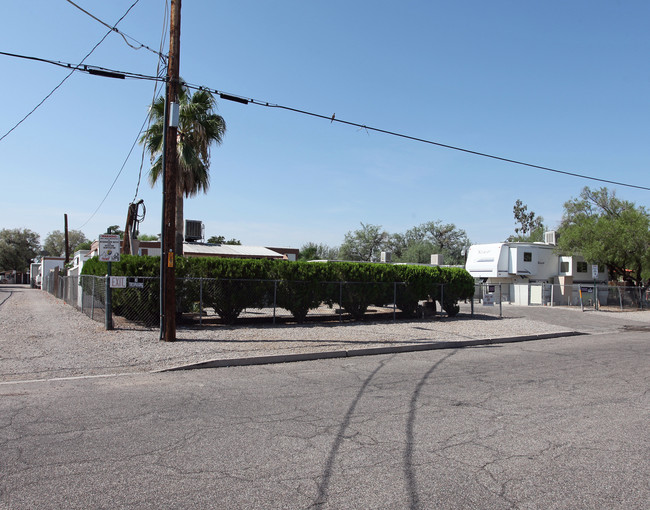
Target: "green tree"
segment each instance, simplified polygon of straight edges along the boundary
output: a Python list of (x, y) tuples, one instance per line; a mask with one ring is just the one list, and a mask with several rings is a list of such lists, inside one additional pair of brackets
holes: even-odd
[(28, 270), (31, 261), (38, 255), (40, 248), (40, 239), (39, 235), (28, 229), (2, 229), (0, 232), (0, 270), (5, 271), (9, 270), (24, 271)]
[(327, 244), (309, 242), (301, 247), (299, 253), (299, 259), (307, 261), (312, 260), (336, 260), (338, 257), (338, 248), (328, 246)]
[(385, 243), (385, 247), (386, 251), (391, 252), (393, 260), (397, 261), (400, 260), (408, 246), (408, 241), (405, 236), (405, 234), (395, 233), (388, 235)]
[(520, 199), (517, 199), (513, 208), (513, 213), (515, 221), (515, 235), (509, 236), (508, 241), (531, 242), (540, 242), (544, 240), (544, 233), (546, 229), (543, 217), (537, 215), (532, 211), (528, 212), (528, 206), (524, 204)]
[(381, 226), (361, 223), (361, 229), (349, 232), (345, 235), (344, 240), (339, 250), (339, 257), (344, 260), (351, 261), (358, 261), (375, 262), (379, 260), (380, 253), (388, 237), (387, 233), (383, 231)]
[[(58, 257), (65, 254), (65, 233), (59, 230), (55, 230), (48, 234), (43, 245), (43, 250), (46, 255)], [(72, 253), (77, 250), (78, 246), (89, 241), (83, 232), (76, 230), (70, 230), (68, 233), (68, 242), (71, 254)]]
[(213, 244), (239, 245), (242, 243), (238, 240), (233, 238), (229, 240), (226, 240), (224, 236), (211, 236), (207, 241), (208, 243)]
[(118, 235), (119, 235), (122, 239), (124, 235), (124, 231), (118, 226), (120, 225), (112, 225), (108, 227), (107, 226), (106, 232), (111, 234)]
[[(424, 264), (429, 264), (431, 260), (431, 255), (439, 252), (431, 242), (427, 241), (420, 241), (410, 244), (402, 253), (402, 254), (397, 261)], [(444, 263), (447, 263), (446, 259)]]
[(393, 252), (393, 259), (400, 262), (429, 263), (431, 254), (442, 254), (446, 265), (461, 264), (465, 261), (462, 252), (470, 243), (465, 231), (457, 227), (452, 223), (445, 224), (438, 220), (426, 222), (408, 230), (404, 233), (391, 235), (386, 246)]
[(421, 225), (420, 228), (424, 231), (426, 240), (432, 243), (435, 249), (434, 253), (438, 253), (443, 255), (446, 264), (461, 264), (465, 261), (461, 251), (471, 244), (465, 231), (457, 227), (452, 223), (445, 224), (440, 221), (431, 221)]
[(585, 187), (578, 198), (572, 199), (565, 203), (562, 222), (558, 232), (558, 251), (573, 255), (581, 255), (589, 262), (606, 265), (611, 276), (616, 279), (628, 279), (639, 285), (650, 276), (650, 216), (644, 207), (638, 207), (634, 203), (620, 199), (606, 188), (595, 190)]
[(138, 234), (137, 239), (141, 241), (157, 241), (159, 240), (159, 236), (155, 235), (143, 234)]
[(90, 250), (92, 246), (92, 241), (88, 240), (88, 241), (83, 242), (76, 246), (73, 251), (75, 252), (81, 250)]
[[(214, 112), (216, 101), (208, 90), (198, 90), (192, 95), (183, 83), (179, 95), (179, 107), (180, 113), (177, 140), (177, 149), (179, 169), (178, 184), (176, 196), (176, 252), (182, 255), (183, 227), (183, 198), (197, 195), (201, 190), (206, 194), (209, 188), (210, 148), (213, 143), (221, 144), (227, 128), (224, 119)], [(149, 174), (150, 185), (154, 186), (163, 173), (162, 162), (165, 99), (162, 95), (155, 101), (150, 110), (151, 124), (139, 142), (144, 144), (151, 157), (152, 164)]]

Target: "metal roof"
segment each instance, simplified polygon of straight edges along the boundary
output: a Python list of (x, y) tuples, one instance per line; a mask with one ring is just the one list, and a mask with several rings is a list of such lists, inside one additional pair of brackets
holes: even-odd
[(261, 246), (246, 246), (242, 245), (212, 244), (183, 243), (183, 251), (184, 255), (197, 256), (241, 257), (252, 258), (283, 258), (282, 254)]

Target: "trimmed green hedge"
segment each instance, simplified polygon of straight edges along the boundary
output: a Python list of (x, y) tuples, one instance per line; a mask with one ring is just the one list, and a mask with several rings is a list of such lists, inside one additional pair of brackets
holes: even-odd
[[(276, 302), (277, 306), (288, 309), (299, 323), (304, 321), (309, 311), (324, 304), (332, 306), (339, 301), (344, 311), (361, 321), (370, 305), (380, 306), (394, 302), (404, 315), (411, 316), (416, 315), (419, 301), (428, 299), (439, 300), (449, 316), (455, 316), (459, 310), (458, 301), (472, 298), (474, 291), (474, 280), (465, 269), (423, 266), (346, 262), (327, 262), (323, 263), (270, 260), (207, 258), (178, 258), (176, 260), (176, 285), (177, 307), (179, 312), (189, 311), (199, 299), (199, 278), (212, 279), (203, 288), (203, 302), (214, 308), (224, 322), (233, 323), (244, 308), (262, 308)], [(119, 263), (112, 263), (112, 275), (123, 276), (158, 277), (160, 258), (124, 255)], [(127, 316), (135, 313), (135, 307), (150, 309), (147, 313), (153, 317), (158, 315), (158, 284), (146, 292), (134, 289), (133, 294), (140, 294), (132, 305), (125, 301), (135, 299), (129, 295), (113, 301), (116, 313)], [(84, 264), (83, 274), (106, 275), (107, 265), (94, 258)]]

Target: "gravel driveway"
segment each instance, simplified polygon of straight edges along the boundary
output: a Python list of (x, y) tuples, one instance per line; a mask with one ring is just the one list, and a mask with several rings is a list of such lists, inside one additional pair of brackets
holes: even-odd
[[(526, 317), (527, 307), (504, 307), (504, 319), (478, 316), (474, 318), (461, 314), (455, 318), (430, 318), (413, 320), (314, 325), (220, 326), (202, 329), (178, 329), (176, 343), (160, 342), (158, 329), (140, 330), (117, 329), (105, 332), (103, 323), (92, 320), (72, 307), (43, 291), (24, 285), (1, 285), (0, 290), (0, 382), (101, 375), (159, 370), (208, 360), (357, 349), (371, 347), (384, 347), (450, 341), (463, 341), (558, 333), (581, 330), (579, 323), (590, 319), (581, 312), (551, 309), (531, 309), (536, 318)], [(650, 318), (650, 312), (628, 312), (625, 320), (647, 322)], [(607, 319), (602, 323), (621, 328), (617, 321)], [(555, 324), (548, 318), (555, 315), (564, 317)], [(590, 328), (600, 330), (601, 325)]]

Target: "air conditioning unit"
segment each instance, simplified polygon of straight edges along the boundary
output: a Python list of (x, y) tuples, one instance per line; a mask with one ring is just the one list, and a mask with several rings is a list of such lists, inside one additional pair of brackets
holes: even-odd
[(204, 230), (204, 226), (202, 222), (197, 220), (185, 220), (185, 227), (184, 238), (186, 242), (193, 242), (202, 240), (204, 236), (203, 232)]
[(544, 233), (544, 240), (545, 244), (553, 245), (557, 245), (557, 240), (556, 231), (549, 231)]
[(392, 253), (390, 252), (382, 251), (380, 255), (380, 261), (383, 263), (391, 263), (392, 259)]

